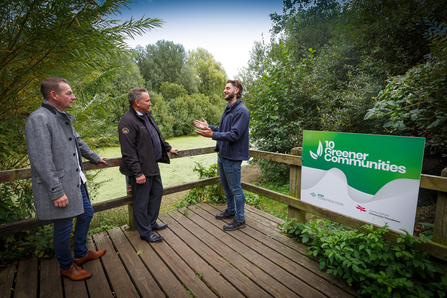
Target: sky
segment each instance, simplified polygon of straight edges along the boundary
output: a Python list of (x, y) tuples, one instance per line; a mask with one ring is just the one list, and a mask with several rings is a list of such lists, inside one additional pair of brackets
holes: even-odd
[(122, 15), (115, 18), (125, 20), (132, 16), (138, 20), (142, 16), (161, 19), (165, 22), (161, 28), (155, 28), (141, 36), (136, 36), (134, 40), (128, 38), (127, 42), (132, 49), (138, 45), (145, 46), (149, 44), (153, 44), (162, 39), (183, 45), (186, 51), (194, 50), (200, 47), (205, 49), (213, 55), (215, 60), (221, 63), (230, 79), (234, 78), (242, 67), (246, 67), (255, 41), (262, 41), (262, 35), (267, 43), (270, 38), (270, 31), (272, 24), (269, 14), (275, 12), (282, 13), (282, 0), (230, 0), (226, 1), (206, 0), (135, 0), (133, 5), (129, 5), (130, 10), (126, 8), (122, 8)]

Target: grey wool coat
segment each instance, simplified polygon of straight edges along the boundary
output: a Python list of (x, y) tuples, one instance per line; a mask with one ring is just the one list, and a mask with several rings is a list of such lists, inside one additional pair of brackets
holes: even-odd
[[(29, 116), (25, 128), (25, 133), (29, 158), (31, 165), (32, 181), (34, 202), (38, 218), (42, 220), (50, 220), (74, 217), (84, 213), (83, 201), (80, 186), (79, 162), (83, 171), (81, 156), (97, 164), (101, 158), (83, 142), (78, 134), (74, 129), (72, 123), (74, 116), (59, 111), (48, 101), (44, 100), (41, 106)], [(65, 194), (68, 198), (69, 204), (65, 207), (55, 207), (53, 200), (60, 198)]]

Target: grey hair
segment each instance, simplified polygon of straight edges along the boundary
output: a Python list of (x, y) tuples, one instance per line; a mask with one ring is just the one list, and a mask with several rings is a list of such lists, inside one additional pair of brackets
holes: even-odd
[(128, 95), (128, 99), (130, 106), (133, 106), (135, 101), (136, 100), (141, 98), (143, 92), (148, 93), (148, 91), (144, 88), (135, 88), (131, 90)]

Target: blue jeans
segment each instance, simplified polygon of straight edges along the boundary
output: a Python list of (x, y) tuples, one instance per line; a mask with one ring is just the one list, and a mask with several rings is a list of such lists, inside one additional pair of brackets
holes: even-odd
[[(56, 257), (62, 270), (68, 270), (73, 263), (73, 258), (69, 248), (69, 239), (71, 234), (73, 223), (73, 218), (67, 218), (63, 219), (58, 219), (53, 221), (54, 223), (53, 244)], [(77, 216), (77, 218), (74, 235), (75, 236), (74, 247), (74, 258), (83, 258), (88, 252), (86, 245), (86, 240), (91, 220), (93, 216), (94, 210), (89, 201), (85, 187), (82, 183), (80, 187), (83, 199), (84, 209), (84, 213)]]
[(225, 193), (227, 204), (227, 208), (230, 213), (236, 211), (235, 217), (240, 220), (244, 220), (244, 211), (245, 197), (241, 185), (241, 161), (235, 161), (226, 159), (219, 156), (218, 159), (218, 165), (220, 178), (220, 182)]

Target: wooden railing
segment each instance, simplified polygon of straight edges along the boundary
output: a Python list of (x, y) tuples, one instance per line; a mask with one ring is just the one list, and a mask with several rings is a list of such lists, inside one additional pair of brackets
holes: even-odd
[[(290, 165), (290, 181), (289, 196), (247, 183), (242, 182), (243, 189), (283, 203), (289, 206), (288, 215), (302, 222), (306, 222), (306, 212), (361, 230), (362, 226), (369, 223), (304, 202), (299, 199), (301, 186), (301, 148), (293, 148), (291, 154), (283, 154), (254, 150), (250, 150), (250, 157), (258, 158), (283, 163)], [(442, 171), (442, 176), (435, 176), (422, 174), (420, 186), (422, 188), (434, 190), (439, 192), (436, 208), (436, 214), (434, 228), (433, 242), (416, 245), (418, 249), (447, 262), (447, 168)], [(34, 218), (0, 226), (0, 237), (45, 225), (52, 221), (44, 221)], [(164, 195), (170, 194), (198, 187), (219, 183), (219, 176), (164, 188)], [(130, 204), (132, 203), (132, 197), (129, 195), (92, 205), (97, 213), (98, 212)], [(17, 180), (31, 178), (30, 168), (23, 169), (0, 171), (0, 183)], [(171, 155), (171, 159), (205, 154), (214, 153), (214, 147), (208, 147), (186, 150), (180, 150), (178, 155)], [(107, 165), (101, 164), (96, 165), (85, 161), (84, 166), (86, 170), (100, 169), (119, 166), (121, 158), (107, 159)], [(396, 242), (398, 233), (391, 231), (383, 236), (389, 240)]]

